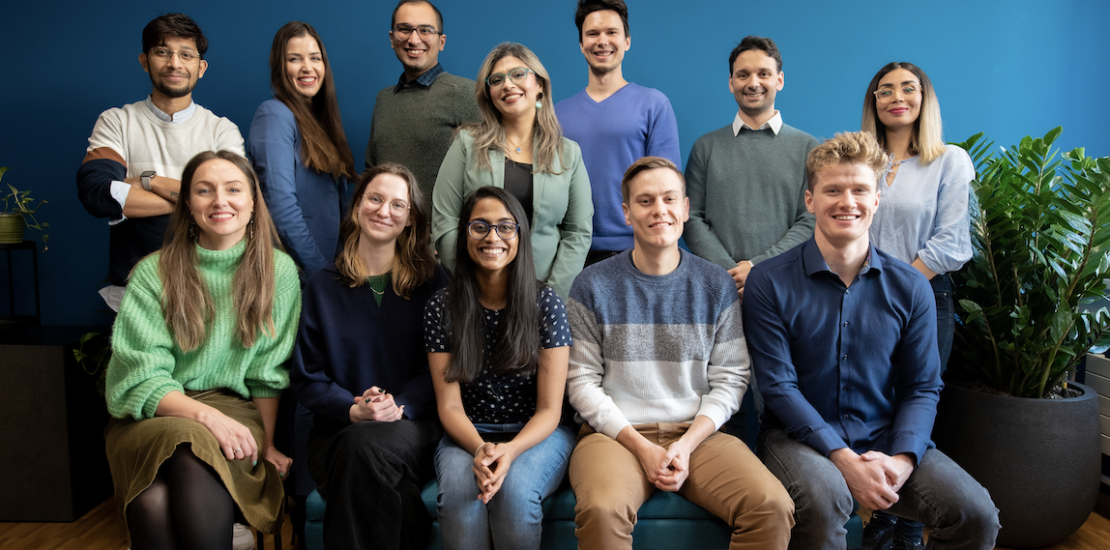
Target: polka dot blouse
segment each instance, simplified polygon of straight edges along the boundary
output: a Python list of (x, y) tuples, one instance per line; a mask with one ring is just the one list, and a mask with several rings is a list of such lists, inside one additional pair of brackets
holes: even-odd
[[(496, 375), (490, 371), (488, 357), (496, 338), (503, 329), (499, 324), (502, 310), (483, 309), (486, 324), (485, 359), (481, 373), (472, 383), (460, 382), (461, 396), (467, 416), (474, 423), (510, 424), (527, 422), (534, 414), (536, 409), (537, 393), (535, 375), (520, 373), (508, 375)], [(539, 326), (541, 348), (546, 349), (573, 345), (564, 305), (551, 288), (545, 286), (541, 291), (538, 303), (541, 318)], [(452, 337), (446, 324), (446, 289), (440, 289), (429, 301), (425, 310), (425, 351), (431, 353), (441, 352), (450, 354), (452, 347)]]

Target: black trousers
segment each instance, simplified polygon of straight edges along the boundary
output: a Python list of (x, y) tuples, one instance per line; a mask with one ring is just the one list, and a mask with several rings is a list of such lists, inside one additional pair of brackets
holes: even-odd
[(308, 463), (310, 471), (327, 503), (323, 534), (326, 549), (424, 549), (431, 529), (431, 519), (420, 497), (422, 486), (435, 476), (434, 453), (444, 431), (435, 421), (362, 422), (343, 426), (318, 415), (308, 442)]

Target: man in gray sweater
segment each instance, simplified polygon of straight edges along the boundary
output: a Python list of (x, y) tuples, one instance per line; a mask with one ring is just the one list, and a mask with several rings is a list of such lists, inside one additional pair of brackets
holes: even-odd
[(404, 70), (397, 84), (382, 89), (377, 96), (372, 116), (370, 136), (365, 156), (366, 168), (386, 162), (398, 162), (412, 170), (426, 199), (430, 200), (440, 166), (451, 143), (456, 128), (465, 123), (478, 121), (480, 117), (475, 97), (475, 84), (473, 80), (447, 73), (438, 61), (438, 53), (444, 49), (447, 37), (444, 33), (442, 14), (432, 3), (425, 0), (400, 0), (393, 13), (390, 34), (391, 43)]
[(685, 241), (694, 253), (729, 270), (741, 296), (748, 273), (753, 265), (782, 253), (807, 240), (814, 232), (814, 219), (804, 204), (806, 156), (817, 143), (816, 138), (783, 123), (780, 112), (774, 108), (775, 94), (784, 88), (781, 54), (770, 38), (747, 36), (731, 53), (729, 87), (740, 108), (732, 124), (704, 135), (696, 141), (688, 159), (685, 173), (691, 210), (684, 234)]

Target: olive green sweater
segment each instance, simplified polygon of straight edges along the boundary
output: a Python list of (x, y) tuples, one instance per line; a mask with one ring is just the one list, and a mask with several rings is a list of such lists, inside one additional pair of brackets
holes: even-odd
[(112, 357), (108, 368), (105, 394), (109, 411), (114, 417), (152, 418), (162, 398), (171, 391), (202, 390), (225, 388), (245, 398), (278, 396), (289, 384), (288, 371), (284, 364), (294, 344), (301, 306), (299, 280), (295, 265), (289, 256), (279, 251), (274, 251), (275, 292), (272, 311), (276, 337), (272, 338), (260, 332), (252, 348), (244, 348), (236, 334), (236, 318), (232, 296), (233, 279), (245, 249), (245, 240), (230, 249), (215, 251), (197, 247), (201, 276), (214, 300), (215, 316), (206, 326), (206, 337), (202, 345), (190, 352), (181, 351), (164, 321), (161, 298), (163, 289), (158, 263), (160, 253), (152, 254), (139, 263), (131, 275), (112, 334)]

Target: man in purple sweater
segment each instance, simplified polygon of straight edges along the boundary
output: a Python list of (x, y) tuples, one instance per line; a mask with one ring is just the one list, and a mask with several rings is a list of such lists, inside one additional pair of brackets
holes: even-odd
[(558, 103), (554, 109), (566, 136), (581, 145), (583, 159), (591, 180), (594, 209), (593, 238), (586, 266), (633, 247), (632, 230), (626, 225), (621, 203), (620, 182), (625, 171), (635, 160), (647, 156), (661, 156), (681, 166), (677, 122), (669, 100), (658, 90), (639, 86), (624, 79), (622, 69), (624, 55), (631, 45), (627, 7), (623, 0), (580, 0), (575, 17), (580, 39), (580, 48), (589, 66), (588, 86), (577, 94)]

